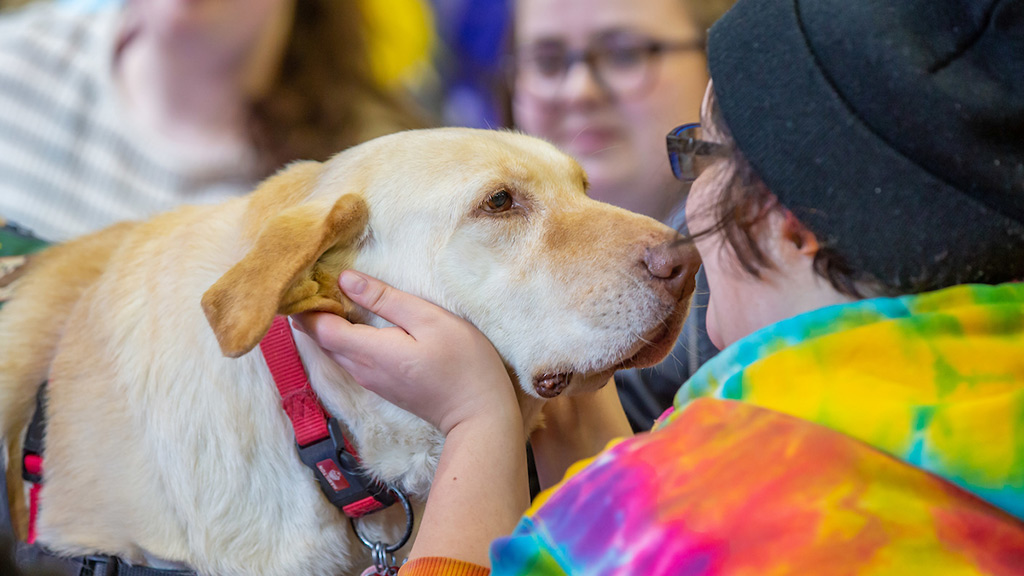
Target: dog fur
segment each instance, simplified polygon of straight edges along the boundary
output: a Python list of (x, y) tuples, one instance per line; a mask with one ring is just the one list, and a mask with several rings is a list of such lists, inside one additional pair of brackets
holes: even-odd
[[(0, 427), (8, 452), (9, 499), (23, 531), (25, 510), (18, 454), (39, 384), (48, 379), (45, 483), (38, 520), (39, 541), (61, 554), (107, 553), (138, 563), (190, 567), (202, 574), (356, 574), (371, 561), (346, 520), (325, 498), (297, 455), (292, 434), (258, 345), (275, 315), (318, 309), (382, 327), (385, 323), (343, 298), (336, 284), (341, 269), (354, 268), (426, 298), (472, 321), (495, 345), (520, 389), (525, 419), (535, 421), (543, 396), (563, 392), (538, 384), (552, 375), (569, 375), (566, 394), (591, 391), (606, 383), (615, 369), (657, 362), (669, 352), (687, 308), (698, 257), (672, 247), (677, 233), (655, 221), (587, 198), (585, 173), (576, 162), (540, 140), (510, 132), (440, 129), (398, 133), (349, 149), (325, 163), (297, 162), (262, 183), (253, 194), (214, 206), (181, 208), (144, 222), (122, 224), (42, 252), (15, 286), (15, 295), (0, 312)], [(329, 411), (339, 418), (371, 474), (421, 502), (427, 494), (444, 439), (436, 429), (359, 387), (308, 338), (296, 332), (296, 342), (314, 388)], [(399, 506), (361, 519), (361, 528), (371, 537), (395, 542), (405, 523)]]

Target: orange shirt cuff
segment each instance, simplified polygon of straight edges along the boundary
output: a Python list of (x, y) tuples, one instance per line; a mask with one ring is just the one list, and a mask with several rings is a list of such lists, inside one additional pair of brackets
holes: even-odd
[(443, 557), (421, 557), (409, 561), (403, 565), (399, 571), (399, 576), (486, 576), (490, 574), (489, 568), (469, 562)]

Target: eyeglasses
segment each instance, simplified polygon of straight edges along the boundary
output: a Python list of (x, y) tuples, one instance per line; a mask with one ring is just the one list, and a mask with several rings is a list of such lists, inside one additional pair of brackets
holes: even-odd
[(515, 60), (516, 90), (522, 90), (536, 97), (548, 99), (555, 97), (561, 88), (570, 69), (577, 63), (584, 62), (598, 85), (607, 91), (618, 96), (634, 95), (648, 88), (652, 80), (655, 61), (663, 55), (670, 52), (703, 50), (705, 42), (701, 39), (682, 41), (663, 41), (627, 35), (617, 34), (601, 38), (583, 50), (570, 50), (560, 41), (542, 42), (518, 52)]
[(703, 135), (699, 124), (684, 124), (669, 132), (665, 139), (665, 144), (668, 149), (668, 161), (672, 166), (672, 172), (678, 180), (685, 182), (693, 182), (713, 162), (712, 158), (723, 158), (729, 156), (729, 146), (715, 142), (700, 139)]

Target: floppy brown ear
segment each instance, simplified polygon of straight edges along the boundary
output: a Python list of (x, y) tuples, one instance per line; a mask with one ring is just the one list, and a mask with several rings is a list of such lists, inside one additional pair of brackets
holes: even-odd
[[(348, 194), (340, 197), (325, 213), (323, 204), (309, 203), (287, 208), (267, 221), (247, 255), (218, 280), (202, 297), (202, 307), (225, 356), (236, 357), (249, 352), (266, 333), (275, 315), (296, 313), (309, 310), (325, 311), (343, 315), (348, 311), (337, 286), (337, 276), (344, 264), (340, 253), (360, 237), (369, 218), (365, 201), (358, 195)], [(310, 188), (316, 183), (308, 167), (300, 165), (301, 170), (289, 170), (270, 179), (256, 194), (267, 194), (266, 186), (289, 186), (288, 194), (295, 194), (296, 179), (304, 179)]]

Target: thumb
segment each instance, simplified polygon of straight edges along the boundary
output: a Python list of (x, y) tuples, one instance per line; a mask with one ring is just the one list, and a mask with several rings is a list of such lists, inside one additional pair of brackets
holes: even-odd
[(424, 322), (430, 314), (441, 312), (440, 308), (417, 297), (399, 290), (379, 280), (352, 270), (344, 270), (339, 277), (339, 286), (346, 296), (355, 303), (408, 332), (414, 330)]

